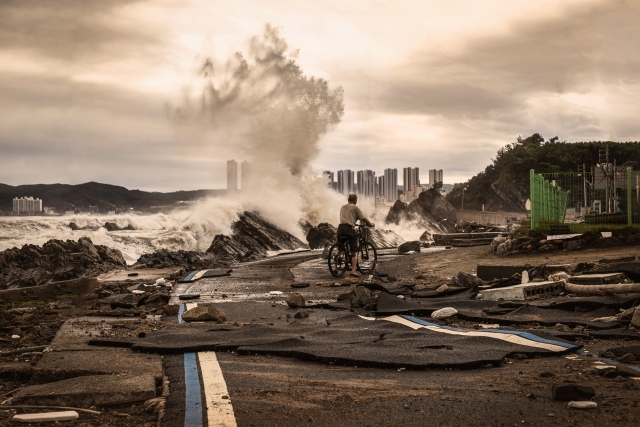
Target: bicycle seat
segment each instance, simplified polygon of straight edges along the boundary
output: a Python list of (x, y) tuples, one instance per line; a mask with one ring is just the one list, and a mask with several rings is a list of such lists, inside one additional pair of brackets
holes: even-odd
[(338, 241), (343, 242), (348, 240), (349, 238), (349, 236), (348, 236), (343, 235), (338, 237)]

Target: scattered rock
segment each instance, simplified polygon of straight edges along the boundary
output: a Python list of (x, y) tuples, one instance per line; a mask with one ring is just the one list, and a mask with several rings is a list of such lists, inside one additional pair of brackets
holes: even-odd
[(172, 316), (173, 315), (177, 315), (179, 311), (180, 306), (177, 304), (174, 304), (170, 305), (165, 305), (163, 308), (163, 314)]
[(436, 292), (441, 293), (447, 291), (449, 288), (450, 287), (446, 284), (444, 284), (440, 286), (436, 289)]
[(203, 305), (201, 306), (195, 307), (182, 313), (182, 320), (187, 322), (204, 321), (226, 321), (226, 314), (212, 305)]
[(574, 250), (578, 250), (581, 249), (586, 246), (584, 240), (579, 239), (577, 240), (573, 240), (565, 241), (563, 244), (563, 248), (570, 251)]
[(588, 409), (597, 408), (597, 405), (598, 406), (596, 402), (588, 401), (572, 401), (568, 403), (568, 407), (579, 409)]
[(434, 311), (431, 315), (432, 318), (438, 319), (451, 317), (457, 314), (458, 311), (455, 308), (451, 307), (447, 307)]
[(453, 284), (459, 287), (476, 288), (485, 284), (485, 282), (474, 275), (462, 272), (458, 272), (457, 274), (453, 276), (451, 280)]
[(555, 375), (555, 374), (551, 372), (545, 371), (540, 373), (540, 377), (544, 378), (548, 378), (556, 376)]
[(572, 383), (565, 383), (567, 384), (553, 385), (552, 388), (552, 396), (554, 400), (565, 401), (575, 401), (580, 400), (589, 399), (595, 396), (595, 391), (592, 387), (579, 385)]
[(285, 301), (286, 301), (287, 305), (292, 308), (301, 308), (305, 307), (305, 300), (303, 296), (297, 293), (291, 293), (293, 294), (288, 295)]
[(402, 244), (398, 247), (398, 252), (401, 253), (414, 252), (412, 251), (420, 252), (421, 245), (421, 241), (409, 241), (411, 242), (406, 242)]
[(309, 315), (309, 313), (305, 310), (298, 310), (294, 315), (293, 317), (295, 318), (299, 318), (299, 319), (303, 318), (307, 318)]

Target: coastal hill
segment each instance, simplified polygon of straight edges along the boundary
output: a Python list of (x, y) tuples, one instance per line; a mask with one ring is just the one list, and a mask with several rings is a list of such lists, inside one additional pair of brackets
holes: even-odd
[(202, 190), (170, 192), (166, 193), (131, 190), (120, 186), (91, 182), (77, 185), (59, 184), (43, 184), (12, 186), (0, 183), (0, 211), (12, 211), (13, 197), (31, 197), (43, 199), (43, 206), (54, 207), (58, 213), (71, 210), (81, 210), (87, 212), (90, 206), (97, 206), (101, 214), (110, 211), (122, 211), (131, 208), (138, 211), (148, 211), (162, 207), (176, 206), (177, 202), (192, 201), (213, 196), (220, 196), (226, 194), (226, 190)]
[(576, 172), (578, 165), (586, 164), (588, 170), (599, 162), (599, 151), (608, 147), (610, 161), (616, 160), (619, 166), (627, 161), (640, 161), (640, 142), (614, 142), (606, 141), (569, 143), (557, 141), (557, 137), (547, 141), (538, 133), (525, 138), (518, 137), (516, 142), (506, 145), (498, 151), (496, 157), (489, 166), (465, 183), (457, 186), (447, 194), (446, 199), (456, 208), (461, 209), (462, 188), (466, 186), (464, 205), (464, 210), (481, 210), (483, 204), (486, 211), (504, 211), (517, 212), (525, 210), (524, 203), (529, 198), (530, 174), (531, 169), (539, 173)]

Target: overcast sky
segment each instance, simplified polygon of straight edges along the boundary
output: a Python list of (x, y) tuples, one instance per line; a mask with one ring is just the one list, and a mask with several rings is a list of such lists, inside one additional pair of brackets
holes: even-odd
[(320, 140), (320, 153), (312, 163), (317, 170), (373, 169), (379, 174), (387, 167), (419, 166), (424, 183), (430, 168), (444, 169), (444, 183), (462, 182), (484, 169), (501, 146), (539, 131), (546, 140), (555, 136), (568, 141), (607, 140), (621, 141), (640, 140), (640, 2), (579, 0), (451, 0), (389, 1), (275, 0), (192, 1), (58, 0), (0, 0), (0, 182), (10, 184), (106, 182), (132, 188), (161, 191), (225, 187), (227, 153), (204, 142), (187, 143), (177, 135), (166, 112), (199, 84), (196, 73), (204, 57), (211, 56), (224, 60), (236, 51), (245, 51), (249, 38), (262, 34), (267, 23), (277, 27), (306, 75), (327, 79), (331, 87), (344, 88), (344, 115), (341, 122)]

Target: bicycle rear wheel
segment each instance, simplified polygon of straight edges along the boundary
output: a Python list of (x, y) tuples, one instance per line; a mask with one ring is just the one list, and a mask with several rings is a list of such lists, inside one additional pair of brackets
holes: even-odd
[(343, 276), (347, 268), (347, 262), (343, 246), (343, 245), (336, 243), (330, 247), (328, 254), (328, 261), (329, 269), (331, 273), (334, 277), (339, 277)]
[(368, 242), (364, 242), (359, 246), (358, 251), (357, 270), (363, 274), (371, 274), (374, 272), (377, 262), (377, 253), (375, 248), (372, 244)]

